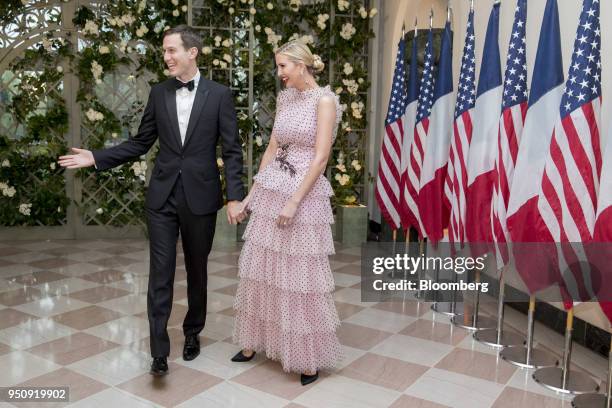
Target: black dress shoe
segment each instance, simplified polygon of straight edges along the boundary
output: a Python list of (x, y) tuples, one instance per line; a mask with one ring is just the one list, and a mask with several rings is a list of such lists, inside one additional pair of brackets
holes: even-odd
[(153, 361), (151, 365), (150, 374), (156, 376), (162, 376), (167, 374), (168, 373), (168, 369), (167, 358), (165, 357), (155, 357), (157, 358), (153, 358)]
[(196, 358), (200, 353), (200, 343), (198, 335), (189, 335), (185, 337), (185, 342), (183, 350), (183, 359), (186, 361), (190, 361)]
[(318, 371), (313, 375), (307, 375), (302, 373), (301, 376), (301, 384), (304, 386), (309, 384), (317, 380), (318, 378)]
[(231, 358), (231, 361), (236, 362), (246, 362), (250, 361), (254, 357), (256, 353), (253, 350), (253, 353), (249, 356), (248, 357), (243, 354), (242, 350), (236, 354), (236, 355)]

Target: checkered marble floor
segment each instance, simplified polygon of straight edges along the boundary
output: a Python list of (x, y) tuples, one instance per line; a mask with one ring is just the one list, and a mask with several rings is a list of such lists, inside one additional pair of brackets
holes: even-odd
[[(202, 353), (195, 361), (185, 362), (181, 357), (183, 339), (181, 324), (186, 311), (186, 278), (182, 254), (178, 256), (173, 309), (169, 324), (171, 341), (170, 374), (162, 379), (156, 379), (147, 374), (150, 363), (146, 314), (146, 295), (148, 268), (148, 243), (144, 240), (60, 240), (54, 241), (0, 242), (0, 386), (70, 386), (71, 405), (85, 407), (129, 406), (232, 407), (427, 407), (570, 407), (570, 400), (540, 387), (530, 378), (532, 374), (501, 361), (495, 351), (474, 341), (467, 331), (452, 326), (446, 317), (432, 313), (427, 303), (364, 303), (360, 301), (360, 249), (338, 245), (331, 259), (337, 287), (334, 297), (343, 323), (338, 333), (344, 348), (344, 359), (334, 372), (322, 372), (320, 380), (306, 387), (300, 386), (298, 374), (285, 374), (278, 364), (259, 355), (249, 363), (231, 363), (229, 359), (239, 349), (230, 342), (233, 323), (233, 297), (237, 284), (237, 262), (240, 246), (214, 247), (209, 264), (209, 288), (207, 324), (201, 336)], [(598, 378), (605, 378), (606, 360), (579, 346), (574, 346), (575, 368)], [(535, 328), (538, 346), (560, 353), (563, 342), (561, 336), (539, 325)], [(506, 315), (510, 330), (520, 331), (526, 324), (523, 315), (508, 308)], [(484, 307), (493, 312), (496, 305), (484, 303)], [(55, 406), (60, 404), (45, 403), (38, 406)]]

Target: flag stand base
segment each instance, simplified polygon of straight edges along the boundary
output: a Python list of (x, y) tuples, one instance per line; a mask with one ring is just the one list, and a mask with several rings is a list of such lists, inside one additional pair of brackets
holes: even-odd
[(488, 346), (495, 348), (501, 348), (509, 346), (517, 346), (525, 344), (526, 341), (522, 335), (517, 334), (510, 332), (504, 332), (503, 328), (504, 312), (504, 293), (505, 289), (504, 276), (505, 268), (502, 268), (500, 274), (499, 285), (498, 308), (497, 329), (484, 329), (473, 334), (473, 338), (477, 341)]
[[(556, 392), (568, 394), (582, 394), (596, 392), (599, 388), (596, 382), (588, 375), (574, 371), (567, 371), (567, 376), (563, 368), (559, 367), (547, 367), (539, 369), (533, 373), (533, 379), (542, 386)], [(565, 381), (563, 377), (567, 377)]]
[(520, 346), (525, 344), (526, 342), (524, 337), (518, 334), (512, 333), (513, 332), (502, 331), (500, 339), (498, 329), (484, 329), (474, 333), (473, 336), (475, 340), (481, 343), (494, 348), (502, 348), (512, 346)]
[(573, 316), (573, 308), (568, 311), (566, 327), (563, 363), (562, 367), (551, 367), (541, 368), (535, 371), (532, 376), (535, 381), (544, 387), (559, 393), (570, 394), (585, 394), (599, 391), (599, 387), (595, 381), (589, 376), (580, 372), (570, 371), (570, 366), (572, 346)]
[(500, 357), (507, 362), (524, 369), (535, 369), (558, 366), (558, 360), (554, 355), (539, 349), (534, 348), (530, 350), (530, 355), (528, 359), (527, 354), (527, 348), (519, 346), (513, 346), (509, 347), (505, 347), (500, 353)]
[(608, 371), (607, 386), (606, 394), (598, 394), (590, 393), (578, 395), (572, 402), (572, 406), (576, 408), (612, 408), (612, 347), (609, 352)]
[(553, 355), (542, 350), (533, 348), (533, 336), (535, 320), (534, 318), (535, 308), (535, 295), (531, 295), (529, 302), (528, 317), (527, 338), (525, 347), (516, 346), (506, 347), (500, 352), (500, 357), (507, 362), (524, 369), (536, 369), (548, 367), (554, 367), (558, 365), (558, 359)]
[(438, 302), (431, 305), (431, 310), (437, 313), (443, 314), (451, 317), (455, 316), (459, 314), (463, 314), (464, 309), (462, 301), (461, 303), (454, 302)]

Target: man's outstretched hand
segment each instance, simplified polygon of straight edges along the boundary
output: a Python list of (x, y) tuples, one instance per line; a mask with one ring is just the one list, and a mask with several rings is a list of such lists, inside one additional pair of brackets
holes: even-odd
[(70, 169), (74, 169), (88, 167), (95, 165), (95, 161), (92, 152), (88, 150), (75, 148), (71, 148), (71, 151), (75, 154), (60, 156), (58, 162), (60, 166)]

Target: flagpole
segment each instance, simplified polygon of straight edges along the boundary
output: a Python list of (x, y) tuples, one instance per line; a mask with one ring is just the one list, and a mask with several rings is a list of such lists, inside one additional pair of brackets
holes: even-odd
[(589, 393), (576, 396), (572, 402), (572, 407), (579, 408), (612, 408), (612, 339), (611, 341), (609, 355), (608, 368), (606, 394), (601, 394)]
[(504, 274), (509, 265), (505, 265), (500, 271), (498, 303), (497, 329), (486, 329), (477, 332), (473, 334), (474, 339), (484, 344), (494, 348), (502, 348), (508, 346), (519, 346), (525, 344), (525, 340), (523, 336), (510, 332), (503, 332), (504, 306), (504, 295), (505, 289)]
[(525, 369), (536, 369), (546, 367), (553, 367), (558, 365), (558, 358), (547, 352), (533, 347), (534, 330), (535, 318), (534, 319), (535, 312), (536, 300), (535, 295), (531, 295), (529, 300), (528, 317), (527, 338), (525, 347), (518, 346), (506, 347), (500, 352), (500, 357), (509, 363)]
[(532, 376), (535, 381), (544, 387), (560, 393), (571, 394), (575, 395), (596, 392), (599, 390), (599, 385), (589, 376), (580, 372), (570, 370), (570, 366), (572, 347), (572, 339), (574, 312), (573, 306), (567, 314), (564, 351), (562, 367), (551, 367), (541, 368), (535, 371)]
[[(493, 319), (486, 317), (479, 317), (480, 290), (476, 289), (474, 297), (473, 308), (470, 314), (465, 305), (465, 297), (464, 300), (464, 314), (458, 314), (451, 318), (452, 324), (468, 330), (477, 331), (495, 327), (495, 322)], [(474, 280), (478, 289), (481, 279), (480, 274), (480, 270), (476, 269), (475, 272), (475, 276)]]

